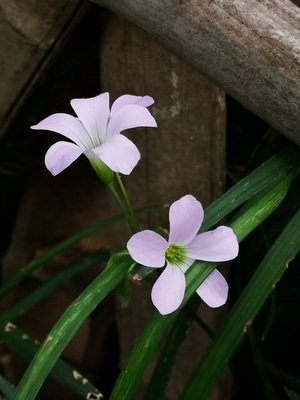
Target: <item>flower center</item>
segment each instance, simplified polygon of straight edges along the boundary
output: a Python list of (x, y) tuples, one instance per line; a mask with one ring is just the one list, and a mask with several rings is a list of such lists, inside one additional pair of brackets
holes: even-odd
[(179, 265), (183, 264), (185, 259), (186, 259), (186, 253), (185, 248), (182, 247), (175, 244), (171, 244), (168, 248), (165, 253), (165, 257), (168, 262), (172, 265)]

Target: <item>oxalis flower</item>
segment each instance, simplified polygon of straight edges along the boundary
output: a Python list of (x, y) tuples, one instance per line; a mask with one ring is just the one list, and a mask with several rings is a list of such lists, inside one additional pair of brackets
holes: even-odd
[(70, 165), (82, 154), (86, 155), (95, 169), (104, 181), (111, 178), (111, 171), (124, 174), (130, 174), (140, 158), (140, 152), (130, 140), (120, 133), (126, 129), (138, 127), (157, 127), (156, 121), (147, 109), (155, 101), (149, 96), (142, 96), (124, 95), (118, 98), (109, 109), (109, 93), (103, 93), (95, 97), (84, 99), (71, 99), (71, 105), (77, 116), (61, 113), (51, 115), (30, 128), (53, 131), (64, 136), (74, 142), (60, 141), (51, 146), (47, 152), (45, 158), (46, 167), (53, 175), (57, 175)]
[[(185, 290), (185, 273), (195, 260), (215, 262), (227, 261), (236, 257), (238, 253), (238, 242), (234, 231), (229, 227), (221, 226), (214, 230), (203, 233), (197, 234), (202, 223), (204, 215), (202, 204), (191, 195), (186, 195), (171, 205), (169, 212), (170, 233), (168, 241), (155, 232), (148, 230), (142, 231), (133, 235), (127, 244), (127, 248), (134, 261), (148, 267), (159, 268), (166, 266), (153, 286), (151, 296), (153, 303), (160, 313), (164, 315), (175, 311), (182, 302)], [(215, 269), (198, 288), (197, 292), (204, 302), (211, 307), (219, 307), (227, 301), (228, 287), (226, 280), (219, 271)]]

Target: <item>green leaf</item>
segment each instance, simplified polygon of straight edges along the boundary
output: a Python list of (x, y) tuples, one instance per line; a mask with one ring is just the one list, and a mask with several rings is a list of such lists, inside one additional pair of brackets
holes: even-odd
[(31, 293), (0, 316), (0, 323), (7, 321), (13, 321), (19, 316), (23, 314), (46, 297), (51, 294), (54, 290), (72, 277), (87, 269), (92, 267), (101, 262), (108, 260), (109, 256), (109, 252), (100, 252), (91, 255), (80, 261), (66, 268), (64, 268), (55, 275), (43, 283), (39, 285), (39, 287), (31, 292)]
[(5, 399), (10, 399), (11, 396), (14, 390), (14, 386), (9, 382), (2, 376), (0, 374), (0, 398), (2, 398), (1, 394), (5, 396)]
[(300, 209), (291, 220), (274, 244), (257, 269), (249, 283), (228, 316), (223, 326), (212, 342), (209, 348), (186, 387), (180, 399), (183, 400), (199, 399), (206, 399), (216, 380), (246, 332), (248, 327), (253, 321), (258, 312), (273, 290), (288, 266), (289, 261), (295, 257), (300, 248), (300, 237), (299, 233), (300, 217)]
[[(289, 144), (280, 152), (272, 157), (222, 195), (207, 207), (205, 211), (204, 220), (199, 232), (204, 232), (217, 223), (250, 199), (255, 202), (279, 183), (299, 167), (300, 152), (298, 147), (291, 144)], [(152, 272), (150, 268), (142, 266), (138, 272), (140, 276), (144, 277)], [(249, 207), (250, 202), (245, 207)]]
[(205, 211), (204, 221), (201, 227), (201, 232), (205, 231), (209, 229), (223, 218), (229, 215), (234, 210), (242, 204), (260, 192), (266, 189), (269, 191), (287, 176), (291, 172), (299, 167), (299, 163), (300, 153), (299, 148), (293, 145), (288, 145), (285, 149), (271, 158), (235, 185), (207, 207)]
[(21, 400), (28, 399), (33, 400), (36, 396), (42, 384), (53, 367), (62, 352), (71, 339), (85, 320), (95, 308), (120, 282), (126, 275), (132, 263), (131, 258), (127, 255), (114, 256), (115, 263), (101, 273), (76, 299), (63, 314), (51, 330), (42, 344), (25, 373), (21, 381), (17, 387), (12, 397), (12, 400)]
[[(172, 328), (172, 340), (168, 339), (164, 346), (151, 379), (148, 386), (144, 399), (152, 398), (159, 399), (163, 399), (164, 390), (168, 382), (173, 366), (171, 361), (176, 359), (177, 352), (180, 345), (184, 338), (184, 334), (188, 325), (192, 322), (193, 316), (187, 314), (185, 307), (177, 318)], [(281, 202), (285, 196), (289, 186), (290, 178), (288, 177), (273, 190), (269, 194), (265, 189), (257, 194), (247, 202), (243, 208), (243, 212), (238, 214), (241, 219), (239, 221), (239, 227), (235, 227), (240, 239), (243, 239), (249, 232), (249, 230), (253, 230), (261, 218), (261, 212), (271, 214)], [(243, 214), (247, 213), (248, 222), (244, 221)], [(259, 198), (265, 193), (263, 199)], [(189, 306), (194, 296), (188, 303)], [(249, 209), (251, 209), (251, 214), (249, 215)]]
[(292, 390), (286, 387), (284, 388), (286, 393), (287, 393), (289, 399), (292, 400), (300, 400), (300, 394), (295, 392)]
[(282, 382), (282, 385), (289, 388), (294, 391), (298, 393), (298, 394), (300, 398), (300, 384), (299, 377), (293, 375), (288, 372), (281, 369), (269, 363), (266, 367), (269, 374), (275, 377)]
[[(193, 320), (193, 315), (189, 315), (184, 308), (177, 318), (172, 328), (173, 336), (171, 341), (169, 338), (164, 346), (148, 386), (147, 389), (144, 400), (153, 398), (158, 399), (163, 399), (164, 391), (169, 379), (173, 365), (171, 360), (175, 360), (179, 347), (184, 339), (185, 337), (186, 327), (190, 325)], [(249, 228), (252, 230), (256, 225), (257, 217), (260, 220), (259, 214), (261, 210), (267, 211), (270, 215), (275, 208), (281, 203), (289, 186), (290, 178), (288, 177), (270, 193), (267, 192), (263, 200), (259, 198), (264, 191), (257, 194), (247, 202), (243, 208), (243, 213), (239, 212), (238, 214), (244, 222), (245, 227), (237, 228), (240, 238), (241, 239), (249, 233)], [(243, 219), (243, 215), (250, 210), (248, 209), (252, 209), (250, 217), (252, 221), (251, 224), (247, 223), (247, 225)], [(187, 305), (194, 304), (190, 301), (194, 301), (193, 297), (189, 301)], [(238, 218), (234, 217), (236, 221)]]
[(199, 297), (194, 295), (185, 307), (181, 311), (176, 320), (176, 324), (174, 324), (166, 340), (166, 343), (161, 352), (155, 368), (147, 387), (144, 395), (143, 400), (163, 399), (164, 391), (167, 386), (171, 372), (176, 362), (177, 354), (179, 346), (185, 339), (189, 328), (193, 320), (193, 317), (196, 312), (200, 302)]
[(264, 359), (258, 342), (255, 336), (252, 326), (249, 326), (247, 330), (247, 334), (250, 341), (251, 351), (256, 369), (262, 385), (263, 391), (265, 395), (265, 400), (276, 400), (277, 398), (275, 391), (270, 380), (266, 369), (266, 365)]
[[(16, 274), (0, 288), (0, 300), (25, 279), (33, 272), (57, 255), (70, 247), (82, 239), (92, 234), (124, 219), (124, 215), (118, 215), (95, 224), (84, 230), (70, 237), (42, 255), (34, 260), (28, 265), (22, 269)], [(136, 210), (136, 214), (147, 212), (162, 207), (157, 205), (154, 205)]]
[[(102, 396), (98, 389), (85, 378), (75, 369), (62, 360), (58, 360), (54, 367), (50, 373), (50, 376), (58, 382), (70, 390), (83, 398), (87, 398), (88, 393), (93, 394), (95, 399), (101, 399)], [(0, 338), (2, 342), (16, 354), (17, 354), (29, 362), (39, 349), (40, 345), (36, 340), (15, 325), (10, 322), (5, 323), (1, 322), (0, 325)], [(11, 387), (10, 396), (14, 393)]]

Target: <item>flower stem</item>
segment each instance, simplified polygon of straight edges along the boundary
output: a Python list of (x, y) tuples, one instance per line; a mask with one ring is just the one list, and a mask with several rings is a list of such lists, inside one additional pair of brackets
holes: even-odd
[[(124, 187), (124, 190), (127, 196), (124, 196), (124, 193), (122, 189), (121, 190), (124, 197), (124, 200), (122, 199), (114, 186), (113, 182), (112, 182), (107, 185), (116, 200), (122, 211), (128, 223), (130, 229), (132, 233), (134, 233), (138, 231), (137, 222), (135, 215), (130, 205), (129, 200)], [(118, 181), (119, 183), (119, 178)], [(128, 206), (129, 203), (129, 208)]]
[(139, 225), (134, 212), (128, 195), (124, 185), (119, 174), (117, 172), (116, 174), (116, 178), (120, 188), (121, 192), (123, 196), (124, 201), (125, 201), (129, 216), (133, 225), (134, 229), (132, 233), (139, 231)]

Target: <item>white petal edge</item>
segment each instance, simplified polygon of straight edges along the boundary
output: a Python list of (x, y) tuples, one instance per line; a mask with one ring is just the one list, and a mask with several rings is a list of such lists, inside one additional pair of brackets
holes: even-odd
[(55, 176), (61, 172), (65, 169), (71, 164), (84, 152), (81, 148), (76, 145), (68, 142), (60, 141), (51, 146), (48, 150), (45, 156), (45, 164), (48, 170)]
[(239, 247), (238, 241), (236, 236), (234, 232), (231, 228), (224, 226), (220, 226), (214, 230), (205, 232), (196, 236), (188, 245), (188, 256), (198, 260), (207, 261), (217, 262), (224, 261), (228, 261), (234, 259), (238, 255)]
[(78, 118), (75, 117), (68, 114), (61, 113), (57, 113), (49, 116), (37, 124), (32, 126), (31, 125), (31, 129), (38, 130), (46, 130), (56, 132), (62, 135), (71, 140), (79, 146), (84, 147), (88, 140), (88, 134), (86, 130)]
[(130, 239), (127, 244), (127, 248), (129, 253), (133, 260), (145, 266), (156, 268), (163, 267), (165, 263), (165, 252), (168, 247), (168, 243), (163, 237), (156, 233), (152, 231), (148, 230), (144, 230), (133, 235)]
[(214, 308), (220, 307), (226, 303), (228, 296), (228, 285), (224, 277), (219, 271), (215, 269), (212, 272), (199, 287), (196, 291), (201, 298), (209, 307)]
[(169, 314), (173, 312), (178, 309), (181, 304), (184, 297), (185, 289), (185, 277), (181, 270), (175, 267), (168, 265), (167, 266), (156, 281), (153, 286), (151, 294), (151, 298), (154, 305), (160, 313), (160, 314), (164, 315)]
[(109, 93), (103, 93), (99, 95), (91, 98), (79, 99), (75, 99), (71, 100), (71, 105), (74, 110), (89, 134), (90, 138), (90, 142), (94, 145), (89, 147), (94, 147), (98, 146), (106, 140), (107, 132), (107, 126), (110, 114), (109, 103)]
[(92, 150), (112, 171), (126, 175), (129, 175), (140, 159), (140, 153), (136, 146), (129, 139), (122, 135), (118, 134), (110, 137), (108, 139), (104, 144), (99, 147)]
[(181, 198), (173, 203), (170, 208), (169, 212), (170, 232), (169, 239), (169, 243), (187, 244), (193, 239), (198, 232), (203, 220), (204, 214), (203, 208), (201, 204), (194, 196), (190, 195), (186, 195)]

